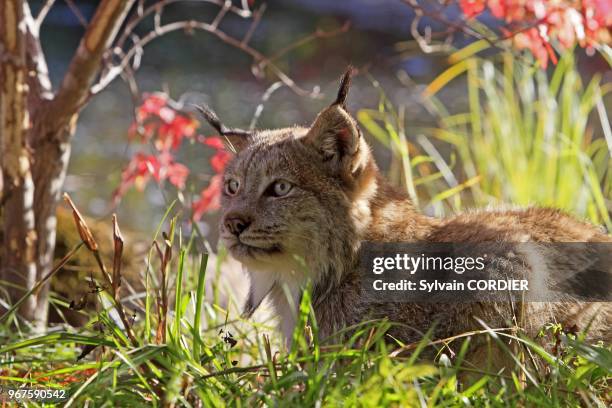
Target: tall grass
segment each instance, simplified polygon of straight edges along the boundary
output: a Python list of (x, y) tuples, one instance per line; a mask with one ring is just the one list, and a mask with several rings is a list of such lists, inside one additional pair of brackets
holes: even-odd
[[(612, 89), (612, 84), (601, 84), (601, 76), (596, 75), (586, 84), (577, 72), (573, 53), (565, 53), (550, 75), (536, 67), (529, 66), (506, 52), (496, 61), (470, 57), (454, 64), (428, 85), (423, 94), (424, 102), (439, 124), (435, 127), (406, 127), (400, 109), (393, 106), (383, 95), (378, 110), (362, 110), (358, 116), (361, 124), (386, 145), (391, 147), (402, 162), (401, 168), (409, 191), (416, 195), (438, 215), (459, 211), (467, 206), (479, 207), (509, 203), (521, 206), (534, 205), (556, 207), (612, 229), (610, 214), (612, 210), (612, 143), (610, 126), (603, 102)], [(447, 106), (436, 97), (450, 82), (459, 78), (465, 81), (468, 112), (453, 112), (454, 106)], [(403, 131), (409, 134), (408, 149), (403, 142)]]
[[(382, 339), (390, 324), (384, 321), (364, 323), (357, 327), (349, 339), (341, 344), (324, 346), (319, 343), (308, 290), (303, 297), (292, 349), (285, 350), (256, 324), (243, 322), (242, 326), (228, 323), (226, 311), (209, 303), (201, 289), (187, 295), (175, 290), (178, 305), (167, 321), (155, 313), (148, 318), (155, 325), (163, 321), (168, 331), (168, 341), (147, 341), (144, 323), (134, 323), (133, 328), (139, 342), (131, 345), (120, 322), (111, 316), (118, 306), (112, 304), (92, 316), (92, 323), (82, 329), (62, 329), (42, 336), (22, 337), (7, 330), (2, 332), (3, 343), (0, 347), (0, 379), (2, 386), (66, 389), (66, 400), (46, 400), (47, 404), (76, 407), (89, 406), (125, 407), (152, 406), (368, 406), (560, 406), (605, 406), (609, 403), (607, 383), (612, 367), (612, 355), (607, 348), (585, 344), (550, 327), (544, 331), (559, 343), (555, 355), (546, 352), (530, 340), (509, 331), (487, 329), (433, 342), (427, 334), (419, 343), (403, 345), (398, 344), (392, 352)], [(492, 372), (465, 364), (464, 358), (471, 342), (475, 336), (485, 336), (500, 343), (518, 342), (548, 362), (547, 368), (537, 373), (518, 366), (511, 372)], [(176, 286), (201, 288), (207, 257), (191, 263), (183, 255), (176, 265), (184, 269)], [(208, 326), (200, 328), (195, 305), (210, 306)], [(476, 378), (470, 383), (462, 383), (466, 373)], [(423, 352), (432, 350), (436, 358), (422, 357)], [(42, 406), (42, 402), (30, 401), (27, 406)], [(84, 350), (90, 351), (89, 355), (79, 360)]]

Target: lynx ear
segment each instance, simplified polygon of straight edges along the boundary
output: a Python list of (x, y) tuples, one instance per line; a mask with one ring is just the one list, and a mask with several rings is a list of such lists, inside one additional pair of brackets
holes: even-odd
[(349, 88), (353, 69), (349, 68), (343, 76), (337, 98), (332, 105), (320, 112), (314, 122), (305, 138), (305, 142), (314, 146), (321, 154), (325, 161), (332, 161), (339, 165), (347, 164), (348, 170), (353, 171), (355, 167), (350, 165), (357, 157), (360, 149), (361, 141), (361, 136), (356, 121), (347, 113), (345, 104)]
[(320, 112), (311, 127), (306, 137), (306, 142), (312, 144), (321, 154), (324, 160), (340, 160), (347, 156), (351, 156), (355, 154), (359, 146), (360, 133), (354, 120), (345, 110), (338, 105), (333, 105)]
[(205, 106), (193, 105), (204, 117), (209, 124), (219, 132), (220, 136), (224, 137), (228, 148), (235, 153), (242, 150), (249, 142), (252, 136), (251, 132), (240, 129), (233, 128), (231, 129), (222, 124), (217, 115), (209, 107)]

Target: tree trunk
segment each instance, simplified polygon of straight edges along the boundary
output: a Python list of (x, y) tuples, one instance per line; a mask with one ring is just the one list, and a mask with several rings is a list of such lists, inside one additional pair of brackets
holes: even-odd
[[(57, 223), (56, 212), (67, 170), (70, 154), (70, 142), (63, 143), (48, 143), (36, 146), (37, 160), (33, 167), (33, 175), (35, 187), (34, 208), (36, 219), (36, 232), (38, 237), (37, 254), (37, 260), (38, 280), (52, 269), (56, 239), (56, 227)], [(38, 328), (46, 326), (48, 311), (48, 297), (49, 285), (44, 285), (36, 297), (36, 303), (33, 307), (35, 315), (42, 317), (36, 322)], [(74, 128), (60, 129), (60, 137), (54, 137), (53, 140), (69, 140), (73, 134)]]
[[(26, 26), (22, 24), (25, 19), (23, 0), (8, 0), (0, 3), (0, 34), (2, 49), (2, 62), (0, 72), (0, 83), (2, 87), (0, 94), (0, 119), (1, 129), (0, 152), (3, 183), (4, 218), (3, 225), (3, 249), (1, 257), (2, 279), (14, 283), (17, 287), (9, 287), (8, 291), (13, 299), (23, 293), (19, 288), (30, 288), (37, 279), (36, 256), (37, 237), (35, 227), (34, 202), (34, 187), (30, 163), (30, 151), (27, 141), (27, 137), (30, 120), (27, 109), (28, 91), (28, 71), (26, 53)], [(31, 320), (35, 317), (33, 313), (34, 299), (30, 298), (23, 306), (24, 316)]]
[[(52, 93), (45, 60), (39, 40), (39, 21), (33, 20), (27, 3), (23, 0), (1, 0), (0, 5), (0, 161), (1, 176), (0, 205), (2, 209), (2, 247), (0, 251), (0, 279), (11, 284), (0, 285), (0, 297), (7, 291), (11, 300), (15, 301), (52, 269), (56, 236), (56, 211), (70, 158), (70, 144), (75, 128), (78, 114), (90, 96), (90, 88), (101, 68), (103, 55), (110, 47), (134, 0), (105, 0), (101, 1), (84, 35), (56, 94)], [(20, 310), (20, 315), (33, 323), (35, 329), (44, 330), (47, 321), (49, 284), (29, 297)]]

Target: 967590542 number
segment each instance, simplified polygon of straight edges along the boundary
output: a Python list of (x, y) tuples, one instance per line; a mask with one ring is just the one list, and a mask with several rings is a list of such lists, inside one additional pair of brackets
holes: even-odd
[(5, 400), (5, 401), (16, 400), (39, 400), (62, 399), (68, 398), (65, 390), (48, 388), (49, 389), (41, 388), (7, 388), (0, 386), (0, 401)]

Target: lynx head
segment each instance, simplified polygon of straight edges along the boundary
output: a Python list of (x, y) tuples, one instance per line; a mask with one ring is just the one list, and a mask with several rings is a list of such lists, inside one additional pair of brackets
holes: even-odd
[(281, 129), (256, 131), (250, 133), (225, 128), (211, 111), (203, 111), (210, 123), (229, 139), (237, 152), (225, 170), (222, 197), (221, 239), (232, 255), (251, 272), (253, 281), (258, 279), (257, 273), (267, 274), (268, 292), (274, 284), (309, 278), (316, 281), (326, 274), (337, 279), (358, 245), (360, 233), (369, 221), (369, 201), (376, 189), (377, 169), (368, 146), (362, 137), (356, 122), (347, 111), (345, 102), (353, 72), (350, 68), (343, 77), (336, 101), (320, 113), (309, 128), (295, 126)]

